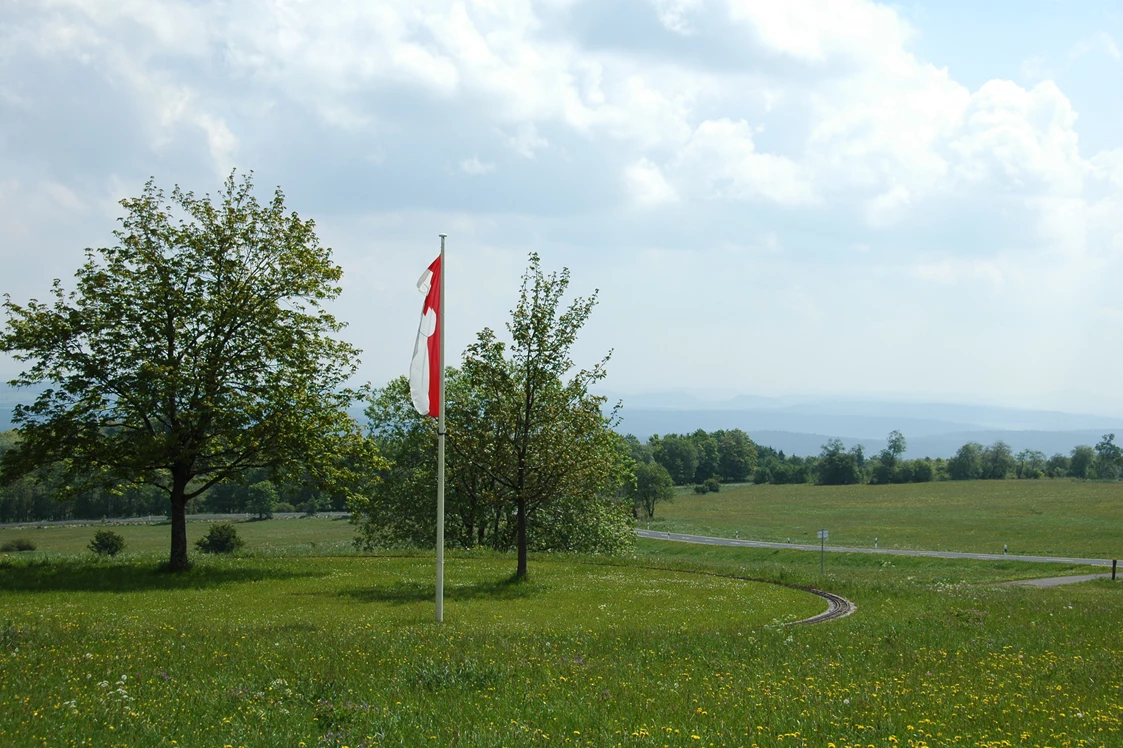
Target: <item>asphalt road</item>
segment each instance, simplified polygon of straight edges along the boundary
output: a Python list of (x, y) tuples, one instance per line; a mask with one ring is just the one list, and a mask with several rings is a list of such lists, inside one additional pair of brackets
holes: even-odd
[[(999, 561), (1006, 560), (1042, 563), (1060, 563), (1072, 565), (1106, 566), (1110, 567), (1113, 562), (1109, 559), (1099, 559), (1041, 556), (967, 553), (961, 552), (891, 549), (877, 549), (865, 547), (846, 547), (827, 545), (822, 550), (833, 553), (860, 553), (893, 556), (907, 556)], [(636, 529), (638, 537), (710, 545), (813, 551), (820, 551), (820, 544), (793, 544), (711, 537), (676, 533), (670, 533)]]
[(1002, 586), (1011, 586), (1045, 588), (1086, 582), (1098, 579), (1110, 579), (1110, 574), (1102, 573), (1096, 574), (1071, 576), (1018, 580), (1002, 583)]

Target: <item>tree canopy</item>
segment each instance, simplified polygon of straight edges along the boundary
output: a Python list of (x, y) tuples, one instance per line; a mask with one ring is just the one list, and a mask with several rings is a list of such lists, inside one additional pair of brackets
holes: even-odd
[(140, 484), (154, 485), (168, 496), (172, 523), (170, 565), (177, 570), (187, 566), (185, 503), (222, 481), (237, 480), (254, 467), (347, 492), (356, 490), (380, 459), (345, 409), (360, 393), (345, 386), (357, 367), (357, 349), (335, 337), (345, 326), (322, 306), (338, 296), (341, 270), (315, 236), (314, 223), (287, 211), (281, 190), (264, 206), (253, 197), (252, 179), (231, 174), (215, 200), (175, 188), (169, 197), (150, 180), (140, 197), (125, 199), (115, 247), (88, 249), (71, 293), (55, 280), (51, 302), (20, 305), (5, 296), (7, 327), (0, 337), (0, 348), (30, 366), (12, 382), (13, 386), (46, 387), (31, 405), (16, 407), (13, 418), (21, 437), (3, 456), (2, 478), (6, 483), (57, 465), (67, 474), (66, 489), (73, 494), (99, 485), (119, 489)]
[[(498, 549), (515, 548), (518, 553), (516, 576), (526, 577), (528, 549), (606, 552), (624, 549), (631, 543), (630, 504), (619, 495), (633, 479), (626, 441), (611, 430), (616, 412), (603, 413), (605, 398), (590, 394), (588, 386), (604, 377), (607, 356), (589, 369), (576, 369), (569, 353), (597, 298), (578, 298), (562, 309), (569, 273), (544, 273), (537, 254), (532, 254), (507, 329), (511, 342), (502, 341), (490, 328), (483, 329), (465, 353), (462, 368), (446, 371), (447, 460), (446, 465), (446, 541), (464, 545), (489, 544)], [(434, 533), (436, 425), (434, 419), (418, 416), (409, 404), (407, 382), (400, 378), (376, 393), (367, 412), (373, 435), (391, 464), (369, 499), (358, 499), (355, 506), (363, 516), (363, 539), (369, 546), (430, 543)]]

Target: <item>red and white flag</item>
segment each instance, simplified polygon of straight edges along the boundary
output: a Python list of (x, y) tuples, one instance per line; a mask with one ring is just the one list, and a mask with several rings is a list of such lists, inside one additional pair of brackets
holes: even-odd
[(419, 279), (417, 286), (420, 293), (426, 294), (409, 374), (411, 396), (414, 407), (420, 414), (438, 417), (440, 412), (440, 377), (442, 363), (440, 359), (440, 326), (441, 322), (440, 307), (441, 257), (438, 256)]

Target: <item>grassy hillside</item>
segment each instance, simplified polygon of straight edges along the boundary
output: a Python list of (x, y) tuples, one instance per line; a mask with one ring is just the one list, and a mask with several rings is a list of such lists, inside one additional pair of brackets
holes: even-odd
[(1123, 558), (1123, 484), (1064, 480), (1012, 481), (955, 481), (883, 486), (744, 485), (723, 487), (720, 493), (700, 495), (680, 490), (673, 504), (658, 505), (653, 529), (721, 536), (784, 542), (814, 543), (819, 528), (829, 528), (831, 545), (872, 546), (877, 536), (880, 547), (1001, 553), (1005, 542), (1011, 553), (1104, 558)]
[[(993, 582), (1043, 573), (1037, 564), (835, 555), (820, 576), (817, 554), (795, 551), (705, 547), (646, 540), (627, 558), (532, 557), (530, 581), (513, 584), (514, 557), (480, 552), (451, 554), (448, 561), (446, 623), (434, 623), (432, 554), (312, 556), (311, 536), (343, 550), (342, 524), (318, 519), (240, 524), (255, 539), (238, 558), (201, 557), (189, 574), (169, 575), (157, 570), (164, 549), (99, 562), (76, 550), (88, 528), (55, 529), (58, 551), (0, 555), (0, 745), (371, 747), (375, 745), (798, 746), (1114, 746), (1123, 744), (1123, 656), (1115, 623), (1123, 619), (1123, 583), (1100, 582), (1046, 590), (993, 586)], [(810, 628), (775, 625), (821, 612), (825, 603), (805, 591), (748, 580), (814, 585), (845, 595), (860, 607), (850, 618)], [(162, 538), (167, 527), (134, 528), (134, 541)], [(1084, 571), (1057, 566), (1049, 574)]]

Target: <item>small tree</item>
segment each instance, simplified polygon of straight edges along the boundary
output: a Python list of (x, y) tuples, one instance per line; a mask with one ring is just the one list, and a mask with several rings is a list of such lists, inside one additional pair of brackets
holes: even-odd
[(1068, 476), (1070, 467), (1070, 458), (1060, 453), (1056, 453), (1050, 457), (1046, 465), (1045, 471), (1048, 476), (1054, 478)]
[[(575, 370), (570, 351), (596, 303), (596, 296), (577, 298), (564, 310), (559, 308), (569, 284), (569, 270), (547, 274), (542, 271), (538, 255), (531, 252), (529, 268), (523, 276), (519, 299), (507, 324), (511, 345), (499, 341), (492, 330), (484, 328), (464, 355), (463, 373), (478, 396), (472, 401), (479, 406), (472, 420), (486, 425), (490, 432), (469, 459), (496, 484), (495, 501), (515, 509), (516, 578), (527, 577), (528, 526), (534, 514), (575, 517), (571, 513), (554, 511), (572, 504), (588, 504), (585, 513), (608, 518), (608, 524), (620, 530), (627, 528), (631, 513), (626, 506), (612, 502), (617, 490), (629, 480), (627, 452), (611, 428), (616, 417), (614, 408), (607, 417), (602, 411), (606, 398), (589, 394), (589, 386), (605, 378), (608, 355), (590, 369)], [(540, 535), (555, 535), (566, 528), (556, 522), (544, 523)], [(561, 538), (563, 547), (584, 547), (588, 544), (578, 538)]]
[(212, 526), (205, 537), (196, 541), (196, 547), (205, 553), (218, 554), (231, 554), (245, 545), (245, 541), (239, 536), (234, 525), (230, 523), (223, 523)]
[(1081, 478), (1096, 478), (1096, 471), (1094, 465), (1096, 455), (1094, 450), (1091, 446), (1085, 445), (1078, 445), (1072, 450), (1069, 467), (1069, 473), (1072, 477)]
[(663, 466), (654, 462), (637, 464), (635, 471), (635, 486), (633, 490), (633, 497), (637, 514), (641, 511), (649, 519), (654, 518), (655, 507), (658, 503), (667, 502), (672, 502), (674, 498), (674, 485), (670, 475)]
[(1118, 477), (1120, 470), (1123, 465), (1123, 448), (1114, 443), (1115, 433), (1104, 435), (1102, 439), (1095, 447), (1096, 453), (1095, 463), (1097, 476), (1101, 478), (1114, 479)]
[(1046, 458), (1044, 453), (1038, 450), (1024, 449), (1016, 455), (1016, 476), (1020, 479), (1032, 479), (1041, 477), (1044, 473), (1046, 466)]
[(274, 512), (278, 503), (278, 495), (275, 485), (270, 481), (266, 480), (249, 485), (248, 492), (247, 510), (261, 520), (272, 518)]
[(89, 550), (98, 555), (107, 556), (114, 556), (124, 549), (126, 544), (124, 537), (113, 531), (105, 529), (101, 529), (96, 532), (93, 539), (88, 546)]

